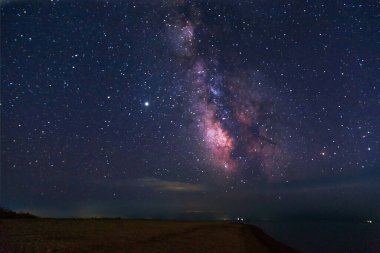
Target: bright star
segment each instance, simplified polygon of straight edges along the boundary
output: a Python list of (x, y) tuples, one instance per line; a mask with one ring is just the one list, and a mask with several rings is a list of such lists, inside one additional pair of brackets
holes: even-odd
[(147, 100), (145, 103), (144, 101), (144, 104), (147, 108), (149, 106), (149, 102)]

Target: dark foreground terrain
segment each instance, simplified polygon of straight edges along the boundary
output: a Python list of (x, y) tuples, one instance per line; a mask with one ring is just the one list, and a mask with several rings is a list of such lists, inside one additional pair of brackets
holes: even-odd
[(264, 252), (296, 252), (269, 237), (259, 229), (253, 226), (228, 222), (198, 222), (176, 221), (147, 221), (108, 219), (1, 219), (0, 224), (0, 253), (16, 252), (110, 252), (114, 253), (119, 252), (253, 252), (257, 253)]

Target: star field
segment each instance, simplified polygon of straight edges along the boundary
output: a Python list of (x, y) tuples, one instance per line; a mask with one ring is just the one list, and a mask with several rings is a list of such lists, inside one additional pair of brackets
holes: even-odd
[[(288, 203), (284, 209), (286, 214), (323, 212), (325, 204), (334, 203), (333, 209), (337, 210), (363, 196), (365, 204), (355, 215), (371, 215), (380, 211), (380, 206), (371, 204), (372, 198), (380, 195), (378, 186), (380, 158), (380, 69), (379, 4), (374, 1), (208, 1), (5, 1), (1, 8), (1, 204), (14, 209), (30, 210), (43, 215), (126, 215), (139, 217), (197, 210), (233, 215), (244, 213), (260, 218), (270, 209)], [(310, 195), (320, 207), (304, 208)], [(253, 210), (257, 203), (265, 203), (258, 209)], [(274, 210), (270, 215), (278, 217)], [(329, 192), (331, 197), (323, 198)]]

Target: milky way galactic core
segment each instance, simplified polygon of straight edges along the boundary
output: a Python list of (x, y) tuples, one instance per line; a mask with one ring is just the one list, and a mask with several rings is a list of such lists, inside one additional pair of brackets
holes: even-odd
[(380, 148), (380, 81), (379, 10), (377, 1), (234, 1), (230, 0), (212, 1), (69, 1), (3, 1), (1, 5), (1, 155), (2, 203), (14, 209), (33, 209), (43, 213), (61, 215), (65, 202), (74, 216), (84, 213), (126, 213), (139, 218), (143, 214), (201, 210), (233, 213), (246, 212), (261, 217), (289, 214), (326, 212), (324, 207), (333, 207), (338, 214), (348, 206), (354, 207), (360, 198), (362, 210), (347, 211), (347, 215), (379, 212), (373, 200), (380, 192), (378, 188)]

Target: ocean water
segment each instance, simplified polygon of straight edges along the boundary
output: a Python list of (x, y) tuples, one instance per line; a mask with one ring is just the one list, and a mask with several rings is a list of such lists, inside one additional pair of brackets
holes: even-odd
[(369, 224), (362, 222), (251, 222), (256, 226), (261, 228), (269, 235), (275, 239), (293, 248), (305, 253), (380, 253), (380, 223), (375, 223)]

